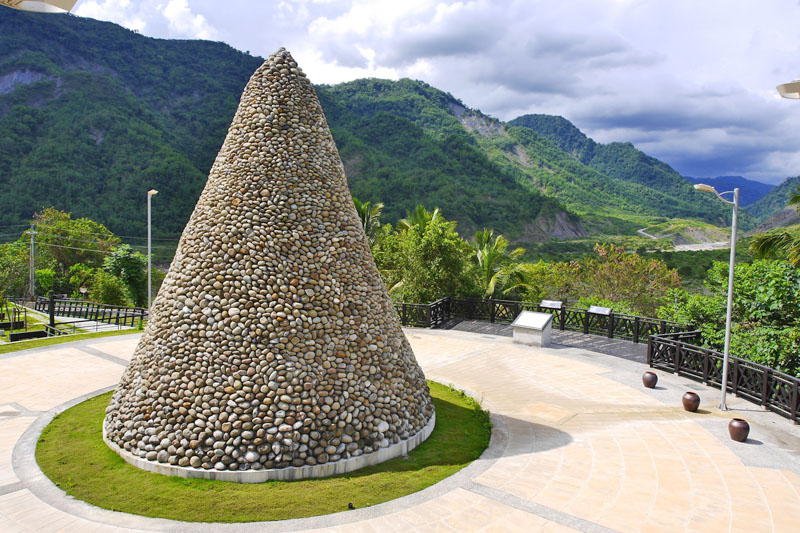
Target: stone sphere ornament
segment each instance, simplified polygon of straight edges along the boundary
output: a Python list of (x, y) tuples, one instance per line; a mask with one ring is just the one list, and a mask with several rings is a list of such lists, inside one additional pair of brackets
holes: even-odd
[(105, 442), (127, 461), (143, 469), (174, 475), (247, 482), (335, 475), (404, 454), (428, 437), (435, 423), (435, 413), (424, 374), (417, 363), (377, 269), (350, 194), (341, 161), (313, 86), (286, 49), (279, 49), (251, 76), (201, 196), (180, 240), (174, 259), (153, 305), (148, 325), (107, 409), (103, 427)]

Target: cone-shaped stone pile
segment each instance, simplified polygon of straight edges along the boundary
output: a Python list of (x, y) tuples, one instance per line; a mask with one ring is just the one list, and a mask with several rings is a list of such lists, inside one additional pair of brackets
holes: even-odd
[(425, 379), (408, 344), (374, 262), (347, 187), (343, 167), (313, 87), (286, 50), (278, 50), (252, 75), (204, 190), (182, 236), (174, 261), (155, 301), (148, 326), (108, 408), (104, 424), (105, 440), (130, 462), (151, 470), (172, 471), (243, 471), (308, 467), (318, 475), (343, 470), (317, 467), (358, 457), (388, 455), (384, 452), (423, 440), (432, 427), (434, 411)]

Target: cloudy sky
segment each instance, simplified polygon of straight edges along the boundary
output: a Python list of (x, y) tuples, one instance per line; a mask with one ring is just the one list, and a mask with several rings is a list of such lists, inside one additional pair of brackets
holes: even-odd
[(800, 174), (800, 101), (780, 99), (774, 86), (800, 77), (800, 0), (506, 0), (446, 1), (408, 0), (79, 0), (75, 14), (115, 22), (153, 37), (219, 40), (255, 55), (266, 56), (281, 46), (287, 46), (314, 83), (334, 83), (362, 77), (419, 78), (458, 97), (467, 105), (506, 121), (525, 113), (561, 114), (599, 142), (630, 141), (646, 152), (665, 161), (686, 176), (740, 175), (773, 183)]

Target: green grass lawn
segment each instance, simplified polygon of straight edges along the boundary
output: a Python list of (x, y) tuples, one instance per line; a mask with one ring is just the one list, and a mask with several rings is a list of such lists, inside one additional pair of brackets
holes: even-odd
[(165, 476), (142, 471), (126, 463), (102, 441), (101, 425), (111, 392), (86, 401), (58, 415), (42, 433), (36, 449), (36, 458), (43, 472), (58, 486), (76, 498), (103, 508), (140, 515), (186, 521), (223, 522), (268, 521), (313, 516), (346, 511), (349, 503), (360, 508), (391, 500), (423, 489), (457, 472), (478, 457), (488, 445), (490, 434), (489, 416), (475, 401), (458, 391), (434, 382), (429, 382), (437, 416), (436, 426), (430, 437), (411, 452), (407, 458), (400, 458), (344, 475), (322, 479), (287, 482), (276, 481), (257, 484), (245, 484)]
[(22, 341), (17, 341), (13, 343), (0, 344), (0, 354), (2, 354), (40, 347), (89, 339), (113, 336), (126, 335), (141, 333), (143, 330), (135, 329), (130, 329), (126, 330), (120, 330), (104, 332), (100, 332), (52, 337)]

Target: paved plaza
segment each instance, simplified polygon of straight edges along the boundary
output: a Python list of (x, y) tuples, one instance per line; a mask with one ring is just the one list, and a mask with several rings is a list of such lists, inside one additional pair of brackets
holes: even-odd
[[(560, 343), (547, 349), (519, 346), (506, 337), (479, 332), (405, 329), (418, 360), (429, 379), (452, 384), (477, 397), (492, 414), (493, 440), (481, 459), (445, 481), (402, 499), (368, 508), (321, 517), (273, 523), (243, 524), (197, 524), (145, 518), (102, 510), (69, 498), (43, 476), (32, 459), (37, 435), (55, 413), (85, 398), (115, 386), (130, 358), (140, 335), (90, 340), (0, 356), (0, 532), (35, 531), (107, 532), (114, 531), (452, 531), (796, 531), (800, 522), (800, 426), (737, 398), (730, 398), (731, 413), (717, 412), (720, 392), (660, 371), (657, 389), (643, 389), (640, 376), (646, 367), (638, 361), (642, 348), (629, 343), (568, 335), (553, 338)], [(733, 415), (748, 419), (752, 429), (747, 443), (735, 443), (727, 437), (727, 422)], [(691, 389), (703, 398), (699, 413), (687, 413), (680, 407), (680, 397)]]

